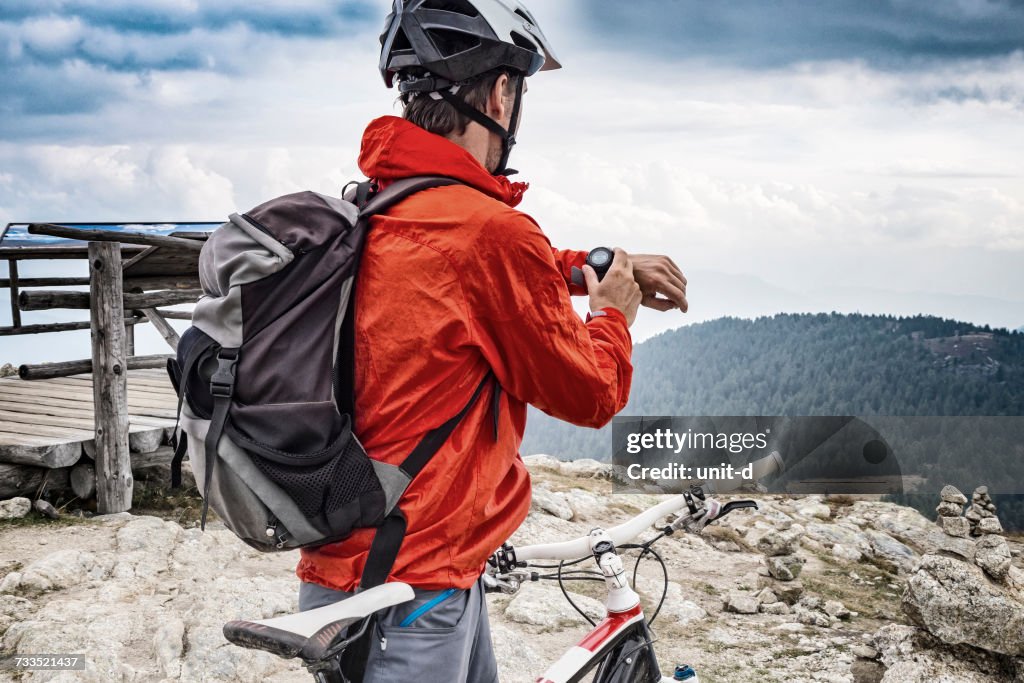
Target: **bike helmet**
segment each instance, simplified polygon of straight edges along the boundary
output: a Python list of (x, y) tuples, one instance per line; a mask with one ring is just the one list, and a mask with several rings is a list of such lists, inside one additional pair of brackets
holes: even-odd
[(497, 134), (503, 139), (504, 153), (496, 174), (512, 175), (506, 167), (515, 140), (515, 129), (522, 100), (523, 78), (519, 78), (509, 131), (456, 95), (460, 84), (496, 69), (505, 69), (524, 77), (542, 71), (562, 68), (549, 43), (530, 12), (517, 0), (395, 0), (380, 40), (382, 48), (379, 67), (386, 86), (394, 87), (397, 79), (400, 93), (417, 95), (427, 93), (436, 98), (446, 100), (461, 113)]

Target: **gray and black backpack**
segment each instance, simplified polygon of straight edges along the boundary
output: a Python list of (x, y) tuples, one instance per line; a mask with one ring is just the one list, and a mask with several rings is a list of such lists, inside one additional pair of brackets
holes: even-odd
[(385, 581), (404, 537), (405, 520), (397, 504), (410, 482), (437, 451), (478, 398), (490, 377), (485, 378), (463, 410), (426, 436), (398, 468), (370, 459), (354, 433), (354, 286), (370, 218), (418, 191), (457, 183), (441, 176), (400, 180), (378, 194), (364, 182), (342, 200), (307, 191), (275, 199), (230, 220), (214, 231), (200, 253), (199, 274), (204, 293), (193, 311), (192, 326), (184, 334), (167, 368), (179, 396), (179, 422), (171, 485), (181, 486), (181, 462), (187, 453), (203, 500), (202, 525), (205, 530), (207, 508), (211, 506), (229, 529), (251, 546), (269, 553), (341, 541), (358, 527), (378, 527), (361, 585), (368, 588)]

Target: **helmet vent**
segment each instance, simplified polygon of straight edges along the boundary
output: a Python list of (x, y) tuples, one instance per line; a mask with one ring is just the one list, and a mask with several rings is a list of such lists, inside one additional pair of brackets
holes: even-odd
[(482, 43), (478, 37), (457, 31), (442, 29), (435, 29), (427, 31), (437, 50), (445, 57), (449, 57), (470, 50), (479, 46)]
[(534, 42), (522, 34), (517, 31), (511, 31), (511, 39), (516, 46), (536, 52), (537, 48)]
[(477, 17), (479, 13), (469, 0), (427, 0), (421, 6), (422, 9), (427, 9), (451, 12), (470, 17)]
[(412, 46), (404, 30), (400, 28), (396, 33), (392, 46), (393, 51), (411, 50)]
[(531, 24), (535, 23), (532, 17), (530, 17), (522, 8), (517, 8), (514, 13), (521, 17), (527, 22)]

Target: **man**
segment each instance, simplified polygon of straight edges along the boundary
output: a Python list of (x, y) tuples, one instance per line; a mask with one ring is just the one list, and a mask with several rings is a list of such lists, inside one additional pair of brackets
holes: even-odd
[[(418, 193), (373, 220), (356, 287), (356, 432), (372, 458), (398, 464), (426, 433), (457, 414), (490, 371), (496, 379), (409, 488), (400, 505), (408, 521), (406, 537), (388, 580), (412, 584), (417, 599), (381, 613), (369, 647), (365, 681), (489, 682), (498, 680), (480, 579), (487, 558), (517, 529), (530, 509), (530, 477), (517, 451), (525, 426), (527, 402), (575, 425), (602, 427), (627, 404), (632, 370), (630, 327), (641, 302), (659, 310), (686, 309), (685, 278), (672, 261), (663, 257), (632, 257), (617, 249), (613, 265), (602, 281), (584, 264), (587, 253), (554, 250), (533, 219), (515, 209), (527, 185), (508, 181), (507, 165), (520, 119), (526, 76), (560, 66), (532, 15), (516, 0), (396, 0), (382, 39), (381, 71), (388, 86), (399, 85), (405, 118), (383, 117), (370, 123), (361, 145), (360, 168), (381, 187), (408, 176), (443, 175), (461, 183)], [(302, 581), (300, 607), (307, 610), (342, 599), (357, 588), (375, 530), (364, 528), (340, 544), (304, 551), (297, 572)], [(589, 294), (591, 312), (584, 324), (571, 307), (570, 294)], [(586, 285), (571, 282), (572, 267), (583, 267)]]

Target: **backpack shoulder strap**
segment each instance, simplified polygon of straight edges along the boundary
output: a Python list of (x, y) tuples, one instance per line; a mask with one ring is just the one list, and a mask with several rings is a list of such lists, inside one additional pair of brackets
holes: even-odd
[(430, 188), (461, 184), (459, 180), (443, 176), (422, 176), (402, 179), (394, 182), (386, 188), (374, 195), (364, 204), (360, 204), (360, 218), (365, 219), (384, 211), (412, 195)]

